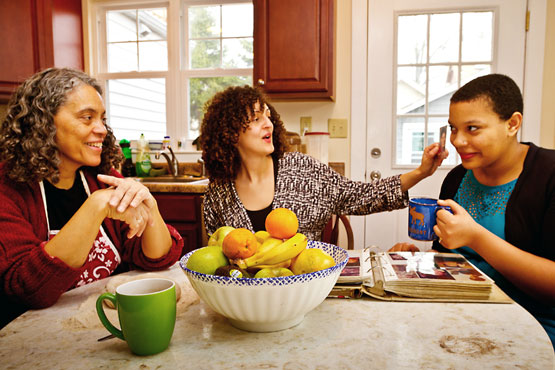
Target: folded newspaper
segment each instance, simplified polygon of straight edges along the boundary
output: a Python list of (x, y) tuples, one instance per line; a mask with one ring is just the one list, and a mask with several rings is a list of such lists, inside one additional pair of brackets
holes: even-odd
[(409, 301), (484, 302), (509, 303), (513, 301), (507, 296), (495, 285), (494, 281), (472, 264), (463, 255), (452, 253), (417, 252), (375, 252), (370, 247), (362, 250), (349, 250), (349, 260), (337, 283), (330, 293), (330, 297), (358, 298), (365, 294), (379, 299), (388, 300)]

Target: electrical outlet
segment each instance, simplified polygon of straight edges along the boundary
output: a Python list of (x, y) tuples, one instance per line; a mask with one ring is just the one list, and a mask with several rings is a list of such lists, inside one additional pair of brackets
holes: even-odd
[(312, 117), (310, 116), (306, 117), (300, 117), (300, 132), (301, 136), (304, 132), (311, 132), (312, 130)]
[(347, 138), (348, 126), (348, 121), (349, 120), (345, 119), (330, 118), (329, 120), (328, 118), (328, 130), (330, 134), (330, 138)]

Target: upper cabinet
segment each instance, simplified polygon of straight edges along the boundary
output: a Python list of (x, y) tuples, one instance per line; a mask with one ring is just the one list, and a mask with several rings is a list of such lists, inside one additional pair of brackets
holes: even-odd
[(254, 0), (254, 71), (253, 80), (254, 84), (262, 87), (271, 98), (297, 99), (334, 99), (334, 0)]
[(84, 66), (83, 55), (81, 1), (69, 0), (19, 0), (15, 1), (0, 1), (0, 37), (2, 44), (0, 51), (0, 102), (5, 103), (17, 86), (34, 73), (49, 67), (71, 67), (83, 70)]

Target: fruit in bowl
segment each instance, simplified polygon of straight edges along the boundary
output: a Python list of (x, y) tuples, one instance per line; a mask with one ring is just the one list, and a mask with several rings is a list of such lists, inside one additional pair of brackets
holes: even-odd
[(315, 248), (320, 249), (330, 255), (335, 264), (330, 267), (310, 273), (305, 273), (298, 275), (256, 278), (221, 276), (196, 272), (187, 267), (189, 258), (198, 250), (187, 253), (180, 261), (180, 265), (195, 290), (203, 301), (215, 311), (226, 317), (234, 327), (244, 330), (258, 332), (266, 332), (287, 329), (300, 323), (306, 315), (324, 301), (335, 284), (348, 259), (347, 251), (337, 246), (321, 242), (308, 240), (306, 248), (310, 249)]

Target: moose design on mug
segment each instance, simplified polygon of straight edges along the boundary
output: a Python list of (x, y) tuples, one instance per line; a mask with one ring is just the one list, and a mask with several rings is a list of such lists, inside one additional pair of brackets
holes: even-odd
[(422, 226), (424, 225), (424, 214), (416, 211), (416, 208), (412, 206), (409, 206), (409, 210), (411, 218), (411, 223), (416, 225), (417, 221), (419, 225)]

